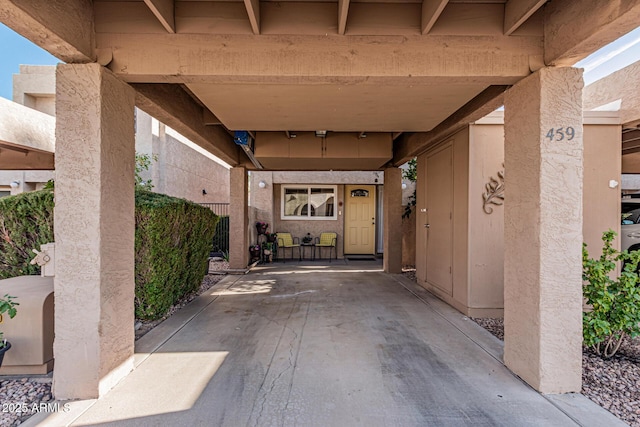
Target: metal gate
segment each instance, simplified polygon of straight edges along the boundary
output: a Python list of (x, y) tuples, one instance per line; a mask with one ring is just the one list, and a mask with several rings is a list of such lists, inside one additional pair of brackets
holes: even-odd
[(220, 218), (216, 227), (216, 231), (214, 236), (211, 256), (223, 256), (228, 253), (229, 249), (229, 203), (201, 203), (201, 205), (210, 209)]

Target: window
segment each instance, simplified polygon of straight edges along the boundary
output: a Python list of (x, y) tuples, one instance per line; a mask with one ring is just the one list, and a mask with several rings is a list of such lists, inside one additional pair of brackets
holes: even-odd
[(337, 219), (335, 212), (336, 186), (282, 186), (282, 202), (281, 219), (287, 219), (333, 220)]

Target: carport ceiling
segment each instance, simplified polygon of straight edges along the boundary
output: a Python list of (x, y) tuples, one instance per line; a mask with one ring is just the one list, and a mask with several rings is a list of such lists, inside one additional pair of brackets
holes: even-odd
[(513, 1), (510, 9), (504, 0), (412, 0), (258, 1), (254, 0), (210, 1), (154, 0), (117, 2), (97, 0), (93, 3), (97, 48), (109, 51), (112, 61), (108, 66), (123, 79), (135, 83), (180, 83), (228, 129), (256, 131), (310, 131), (314, 130), (388, 132), (429, 131), (491, 85), (511, 85), (530, 72), (530, 57), (541, 54), (543, 1)]
[(290, 130), (295, 131), (311, 131), (315, 130), (384, 132), (389, 131), (428, 131), (458, 109), (462, 105), (486, 88), (480, 84), (462, 84), (446, 86), (430, 85), (359, 85), (321, 84), (317, 85), (267, 84), (188, 84), (188, 88), (216, 115), (227, 128), (266, 131)]
[(610, 2), (595, 0), (369, 0), (297, 1), (241, 0), (222, 1), (148, 0), (115, 1), (111, 0), (69, 0), (49, 2), (2, 0), (0, 20), (68, 63), (98, 62), (135, 88), (137, 105), (232, 165), (247, 164), (243, 152), (234, 144), (227, 130), (268, 131), (309, 131), (393, 132), (393, 164), (398, 165), (499, 106), (505, 89), (543, 66), (569, 66), (637, 26), (640, 1)]

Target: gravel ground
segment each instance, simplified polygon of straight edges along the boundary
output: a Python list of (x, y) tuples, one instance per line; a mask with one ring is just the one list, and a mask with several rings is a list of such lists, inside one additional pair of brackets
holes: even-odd
[(45, 404), (53, 400), (51, 393), (51, 377), (43, 377), (41, 378), (28, 378), (5, 380), (0, 380), (0, 426), (16, 426), (20, 424), (37, 412), (41, 404)]
[[(588, 348), (583, 348), (582, 394), (633, 427), (640, 427), (640, 337), (633, 339), (627, 338), (615, 356), (607, 360), (600, 358)], [(503, 319), (491, 318), (470, 318), (499, 339), (504, 341), (504, 326)], [(403, 269), (403, 275), (409, 279), (415, 281), (415, 269)]]
[[(0, 426), (7, 427), (19, 425), (40, 409), (40, 405), (45, 405), (53, 400), (51, 392), (51, 376), (0, 380)], [(136, 340), (145, 334), (174, 313), (214, 285), (225, 276), (219, 273), (228, 269), (228, 262), (220, 261), (213, 264), (210, 274), (206, 275), (198, 291), (186, 296), (174, 305), (162, 319), (148, 322), (136, 322)]]

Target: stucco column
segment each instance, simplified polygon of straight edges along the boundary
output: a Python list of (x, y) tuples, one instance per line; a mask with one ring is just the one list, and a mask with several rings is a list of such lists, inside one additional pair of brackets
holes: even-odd
[(384, 271), (388, 273), (402, 273), (402, 190), (401, 185), (402, 172), (400, 168), (392, 167), (384, 170), (383, 223), (384, 227), (383, 246), (384, 246), (383, 263)]
[(248, 187), (247, 170), (243, 167), (235, 167), (230, 170), (230, 239), (229, 258), (230, 268), (235, 269), (242, 269), (247, 267), (248, 261)]
[(571, 68), (544, 68), (515, 85), (505, 95), (505, 223), (504, 296), (505, 338), (504, 361), (509, 368), (536, 389), (544, 393), (579, 392), (581, 388), (582, 296), (581, 264), (583, 167), (582, 70)]
[(133, 89), (98, 64), (60, 65), (56, 73), (56, 172), (54, 217), (56, 252), (55, 281), (55, 335), (54, 350), (55, 364), (53, 389), (56, 399), (82, 399), (95, 398), (104, 393), (133, 368), (134, 325), (134, 109), (135, 95)]

